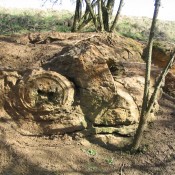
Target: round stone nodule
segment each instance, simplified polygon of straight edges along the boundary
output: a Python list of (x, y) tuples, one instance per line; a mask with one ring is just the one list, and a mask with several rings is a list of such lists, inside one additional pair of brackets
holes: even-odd
[(46, 112), (46, 111), (50, 112), (56, 109), (63, 108), (67, 106), (71, 106), (74, 100), (74, 87), (72, 83), (65, 77), (58, 73), (51, 71), (39, 70), (33, 70), (31, 74), (26, 74), (22, 80), (20, 82), (18, 86), (18, 93), (21, 104), (24, 108), (32, 112)]

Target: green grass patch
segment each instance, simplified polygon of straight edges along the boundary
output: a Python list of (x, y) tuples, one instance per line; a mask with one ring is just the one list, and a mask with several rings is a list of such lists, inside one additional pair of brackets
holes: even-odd
[(71, 19), (73, 15), (73, 14), (67, 11), (63, 11), (45, 10), (46, 11), (38, 10), (34, 10), (30, 9), (26, 10), (12, 9), (2, 9), (1, 7), (0, 12), (0, 34), (7, 34), (20, 33), (33, 32), (48, 31), (69, 32), (71, 29)]
[[(73, 19), (73, 13), (68, 11), (44, 10), (24, 9), (26, 10), (14, 9), (8, 9), (0, 8), (0, 34), (8, 34), (34, 32), (49, 31), (66, 32), (70, 32), (72, 27)], [(122, 35), (134, 39), (144, 41), (148, 40), (151, 23), (151, 19), (144, 17), (131, 17), (121, 16), (117, 25), (116, 31)], [(158, 20), (155, 36), (157, 40), (172, 42), (175, 42), (175, 22), (171, 21), (162, 21)], [(82, 29), (82, 32), (93, 32), (95, 31), (92, 21), (86, 27)]]
[[(127, 37), (129, 37), (133, 39), (144, 41), (147, 41), (149, 36), (150, 26), (151, 28), (151, 22), (152, 22), (150, 18), (142, 17), (131, 17), (121, 16), (117, 25), (116, 30), (117, 31), (121, 34)], [(171, 42), (175, 42), (175, 29), (174, 31), (175, 26), (175, 22), (173, 21), (166, 21), (158, 20), (157, 25), (155, 32), (155, 36), (156, 40), (167, 41)]]

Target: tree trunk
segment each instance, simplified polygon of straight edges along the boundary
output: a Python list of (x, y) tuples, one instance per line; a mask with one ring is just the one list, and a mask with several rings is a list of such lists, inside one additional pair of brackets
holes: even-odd
[(103, 5), (103, 9), (102, 7), (103, 13), (103, 19), (104, 27), (105, 31), (109, 32), (110, 28), (110, 19), (112, 16), (112, 12), (114, 7), (115, 1), (116, 0), (108, 0), (107, 3), (107, 4), (106, 6), (104, 2)]
[(80, 0), (79, 7), (79, 21), (81, 19), (82, 15), (82, 2), (83, 4), (82, 0)]
[(144, 128), (146, 125), (146, 121), (149, 116), (151, 112), (151, 110), (152, 110), (158, 95), (158, 93), (169, 70), (172, 66), (175, 59), (175, 51), (174, 51), (169, 61), (159, 77), (158, 81), (156, 83), (154, 91), (149, 101), (148, 107), (145, 114), (144, 114), (142, 122), (142, 125), (139, 125), (139, 129), (138, 127), (139, 132), (137, 138), (138, 136), (139, 141), (137, 142), (136, 143), (136, 147), (131, 150), (137, 151), (136, 150), (138, 149), (141, 142), (142, 134), (144, 130)]
[(96, 16), (94, 13), (93, 9), (91, 5), (90, 0), (85, 0), (86, 2), (86, 4), (89, 9), (90, 13), (92, 17), (92, 18), (96, 31), (98, 31), (98, 27), (97, 23)]
[(158, 92), (160, 89), (169, 70), (173, 65), (175, 58), (175, 51), (174, 51), (171, 56), (167, 64), (161, 73), (157, 81), (156, 80), (155, 88), (153, 94), (152, 94), (148, 104), (148, 110), (150, 110), (151, 112), (152, 109), (158, 94)]
[(114, 8), (115, 0), (108, 0), (107, 5), (108, 13), (110, 18), (112, 16), (113, 8)]
[(104, 31), (103, 17), (102, 14), (102, 0), (98, 0), (98, 14), (100, 27), (100, 31)]
[(75, 32), (77, 31), (78, 23), (81, 17), (82, 13), (82, 0), (77, 0), (76, 2), (76, 6), (74, 18), (73, 27), (72, 25), (72, 30), (70, 31)]
[(124, 3), (124, 0), (120, 0), (120, 2), (117, 13), (114, 20), (110, 30), (110, 32), (113, 32), (115, 28), (119, 18), (121, 11), (122, 8)]
[[(78, 22), (76, 27), (76, 31), (79, 31), (83, 28), (93, 19), (88, 6), (87, 5), (86, 3), (86, 9), (84, 14), (82, 15), (84, 16), (80, 15), (80, 18)], [(94, 0), (93, 0), (90, 6), (91, 6), (93, 12), (93, 8), (98, 5), (98, 1)], [(82, 0), (80, 1), (84, 2)], [(82, 8), (82, 3), (81, 6)]]
[(151, 67), (152, 53), (152, 49), (154, 34), (156, 22), (158, 14), (161, 1), (162, 0), (156, 0), (155, 4), (155, 8), (153, 18), (151, 27), (150, 32), (148, 46), (148, 51), (146, 57), (146, 66), (145, 81), (144, 94), (143, 98), (142, 109), (140, 118), (139, 125), (134, 138), (132, 149), (134, 151), (138, 150), (138, 149), (140, 146), (141, 141), (143, 134), (143, 132), (145, 128), (147, 121), (148, 116), (149, 114), (148, 107), (149, 97), (150, 79)]
[(79, 31), (87, 25), (92, 19), (90, 16), (87, 20), (85, 20), (81, 23), (80, 24), (78, 27), (77, 31)]

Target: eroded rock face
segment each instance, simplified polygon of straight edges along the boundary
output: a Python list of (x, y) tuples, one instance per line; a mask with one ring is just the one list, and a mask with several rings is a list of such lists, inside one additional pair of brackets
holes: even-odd
[(171, 72), (169, 72), (166, 77), (165, 82), (166, 85), (163, 87), (163, 90), (168, 93), (168, 94), (174, 98), (175, 98), (175, 74)]
[(38, 70), (31, 70), (23, 73), (23, 77), (16, 72), (3, 72), (5, 82), (1, 81), (1, 86), (5, 86), (3, 90), (5, 94), (4, 99), (4, 107), (6, 111), (17, 123), (20, 127), (20, 131), (27, 134), (34, 135), (51, 134), (56, 133), (60, 134), (68, 132), (72, 132), (84, 129), (86, 125), (83, 113), (82, 113), (81, 109), (73, 105), (74, 101), (74, 84), (65, 77), (55, 72), (50, 71)]
[(49, 63), (44, 65), (54, 71), (59, 72), (63, 75), (71, 79), (79, 89), (80, 97), (80, 104), (84, 113), (87, 114), (87, 118), (92, 122), (94, 121), (95, 117), (103, 108), (108, 107), (110, 101), (112, 100), (115, 93), (115, 86), (113, 77), (103, 56), (98, 48), (94, 44), (88, 43), (82, 43), (73, 48), (67, 48), (63, 49), (62, 54), (54, 59)]
[[(166, 65), (170, 58), (172, 53), (175, 48), (175, 45), (173, 43), (169, 43), (161, 41), (156, 41), (153, 46), (152, 57), (152, 63), (157, 66), (161, 69), (163, 69)], [(172, 68), (170, 70), (165, 79), (165, 81), (164, 85), (163, 90), (172, 97), (175, 97), (175, 64), (173, 64)], [(143, 53), (143, 55), (145, 54), (146, 50), (146, 48)]]
[[(138, 125), (144, 85), (144, 72), (145, 66), (141, 58), (133, 58), (129, 55), (131, 51), (124, 49), (119, 50), (120, 55), (125, 55), (127, 59), (131, 59), (132, 62), (124, 61), (119, 57), (111, 57), (106, 50), (102, 50), (103, 45), (97, 44), (97, 39), (93, 39), (92, 41), (88, 40), (79, 42), (74, 46), (62, 48), (64, 49), (49, 61), (44, 64), (41, 69), (30, 69), (21, 71), (3, 70), (0, 71), (0, 86), (2, 90), (0, 94), (1, 97), (0, 106), (5, 112), (8, 117), (13, 119), (15, 126), (20, 133), (27, 135), (44, 135), (61, 134), (79, 132), (83, 135), (105, 144), (114, 144), (118, 143), (118, 148), (129, 143), (132, 137), (127, 137), (133, 135)], [(154, 84), (154, 77), (151, 82), (152, 87)], [(127, 51), (127, 56), (123, 53)]]
[(28, 110), (32, 111), (33, 112), (40, 112), (40, 111), (44, 112), (53, 111), (62, 108), (69, 108), (73, 102), (74, 100), (74, 87), (72, 83), (63, 76), (55, 72), (39, 70), (34, 70), (30, 72), (25, 74), (18, 85), (18, 89), (19, 99), (22, 106)]

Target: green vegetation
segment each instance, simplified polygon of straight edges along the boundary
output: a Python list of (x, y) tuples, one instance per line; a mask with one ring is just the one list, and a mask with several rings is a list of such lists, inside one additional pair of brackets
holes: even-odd
[(97, 154), (96, 151), (97, 150), (90, 149), (88, 151), (87, 149), (87, 154), (94, 156)]
[(110, 165), (114, 164), (114, 158), (112, 156), (111, 158), (105, 159), (106, 163)]
[[(117, 26), (117, 31), (123, 35), (131, 38), (143, 41), (146, 41), (148, 38), (151, 25), (151, 19), (146, 17), (131, 17), (121, 16)], [(166, 41), (171, 42), (175, 42), (175, 32), (174, 30), (175, 26), (175, 22), (173, 21), (165, 21), (159, 20), (158, 19), (157, 24), (155, 31), (155, 36), (156, 40)]]
[(41, 10), (35, 10), (29, 9), (25, 10), (7, 9), (2, 9), (1, 7), (0, 12), (0, 34), (24, 33), (28, 32), (49, 31), (54, 31), (69, 32), (71, 28), (71, 20), (72, 15), (70, 12), (66, 11), (56, 12), (58, 11), (48, 10), (43, 11)]
[[(36, 32), (47, 31), (70, 32), (73, 20), (73, 13), (66, 11), (44, 10), (45, 11), (40, 10), (26, 9), (24, 10), (8, 9), (0, 8), (0, 34), (8, 34), (6, 35), (17, 33)], [(149, 35), (149, 31), (151, 24), (151, 19), (144, 17), (131, 17), (121, 16), (118, 22), (117, 28), (116, 29), (120, 34), (137, 40), (146, 41)], [(175, 42), (175, 22), (171, 21), (161, 21), (159, 20), (157, 24), (156, 34), (155, 38), (162, 41)], [(82, 30), (85, 31), (92, 32), (96, 30), (91, 22), (87, 27)]]
[(96, 156), (97, 154), (96, 150), (92, 149), (87, 149), (89, 150), (82, 149), (82, 151), (88, 155), (92, 156)]

